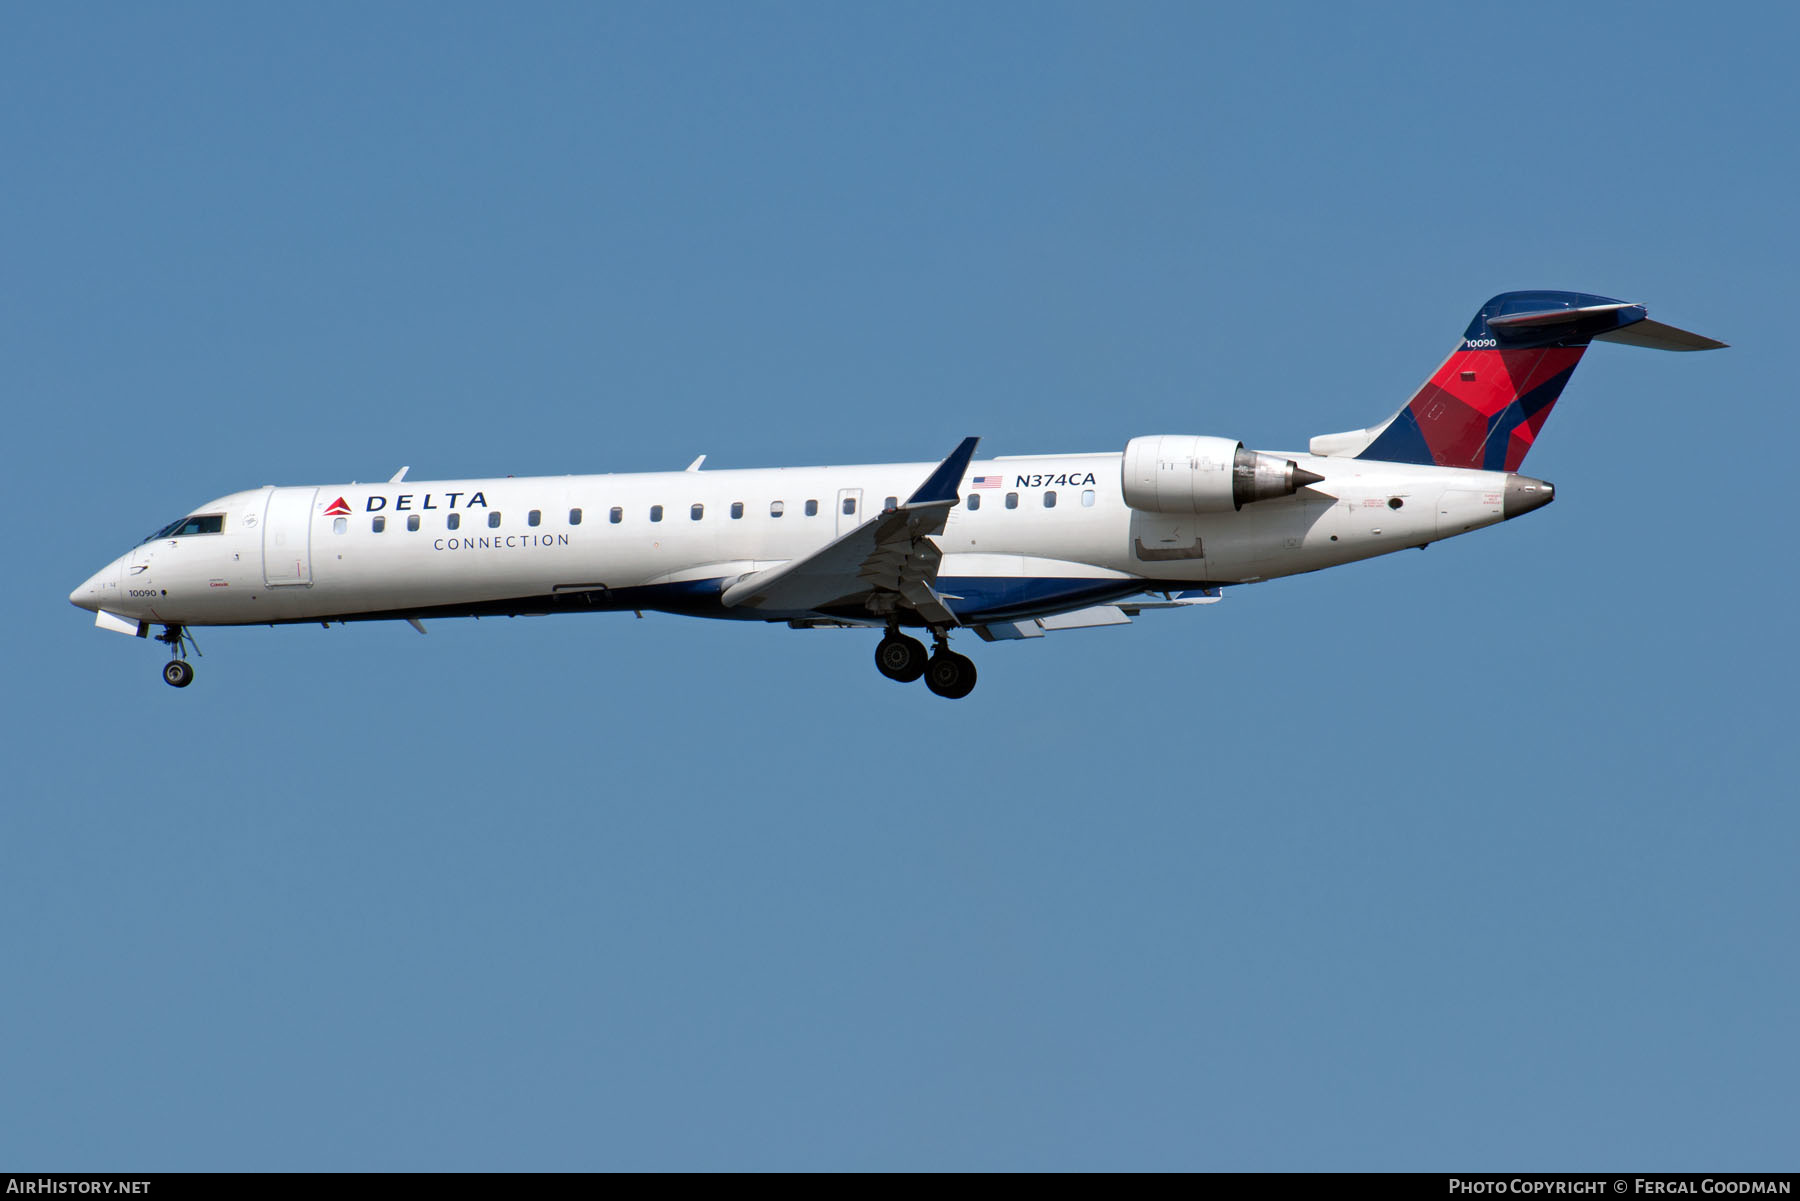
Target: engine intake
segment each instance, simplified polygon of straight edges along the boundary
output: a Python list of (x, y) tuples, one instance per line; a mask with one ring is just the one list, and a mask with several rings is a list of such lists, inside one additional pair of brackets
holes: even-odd
[(1325, 477), (1298, 467), (1293, 460), (1246, 450), (1240, 442), (1212, 436), (1157, 435), (1132, 438), (1125, 449), (1122, 474), (1124, 498), (1129, 507), (1146, 512), (1189, 514), (1235, 511), (1250, 503), (1293, 495), (1298, 489)]

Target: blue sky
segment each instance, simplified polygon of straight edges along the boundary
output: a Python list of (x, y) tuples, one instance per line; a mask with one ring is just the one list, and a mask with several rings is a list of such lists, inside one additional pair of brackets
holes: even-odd
[[(1789, 9), (1531, 6), (1448, 18), (1439, 6), (1030, 5), (36, 5), (10, 9), (0, 47), (0, 338), (17, 506), (3, 610), (18, 645), (1, 733), (10, 783), (0, 804), (0, 1165), (24, 1169), (1015, 1168), (1748, 1170), (1792, 1167), (1797, 1107), (1793, 558), (1785, 537), (1795, 113)], [(94, 630), (67, 591), (142, 535), (219, 493), (271, 483), (656, 469), (933, 459), (973, 432), (989, 454), (1116, 449), (1140, 433), (1215, 433), (1273, 449), (1385, 418), (1440, 360), (1485, 297), (1514, 287), (1592, 290), (1734, 345), (1702, 356), (1601, 347), (1588, 356), (1526, 466), (1559, 486), (1550, 509), (1429, 550), (1233, 591), (1207, 610), (975, 650), (982, 685), (956, 704), (878, 678), (867, 636), (630, 616), (203, 632), (197, 684), (165, 688), (156, 647)]]

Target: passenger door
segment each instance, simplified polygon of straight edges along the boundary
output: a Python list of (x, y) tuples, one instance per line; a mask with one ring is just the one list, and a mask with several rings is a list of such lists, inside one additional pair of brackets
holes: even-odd
[(269, 587), (311, 586), (312, 582), (310, 567), (310, 536), (317, 488), (277, 488), (271, 490), (263, 522), (263, 566), (265, 584)]

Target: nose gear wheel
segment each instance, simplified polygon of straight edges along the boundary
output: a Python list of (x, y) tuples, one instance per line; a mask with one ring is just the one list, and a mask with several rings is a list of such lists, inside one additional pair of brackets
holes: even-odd
[(191, 646), (195, 657), (203, 657), (195, 639), (181, 625), (166, 625), (162, 633), (155, 636), (157, 640), (169, 646), (171, 658), (161, 671), (164, 682), (173, 687), (186, 688), (194, 679), (194, 670), (187, 660), (188, 650)]

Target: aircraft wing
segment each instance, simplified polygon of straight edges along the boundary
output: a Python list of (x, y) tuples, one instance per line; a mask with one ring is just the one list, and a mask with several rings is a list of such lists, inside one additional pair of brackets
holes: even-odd
[(980, 439), (965, 438), (904, 503), (847, 532), (812, 555), (743, 577), (726, 588), (720, 599), (725, 606), (781, 612), (813, 612), (860, 603), (878, 617), (903, 606), (917, 612), (928, 624), (955, 625), (958, 619), (934, 589), (942, 554), (930, 537), (943, 531), (951, 510), (960, 500), (958, 489)]

